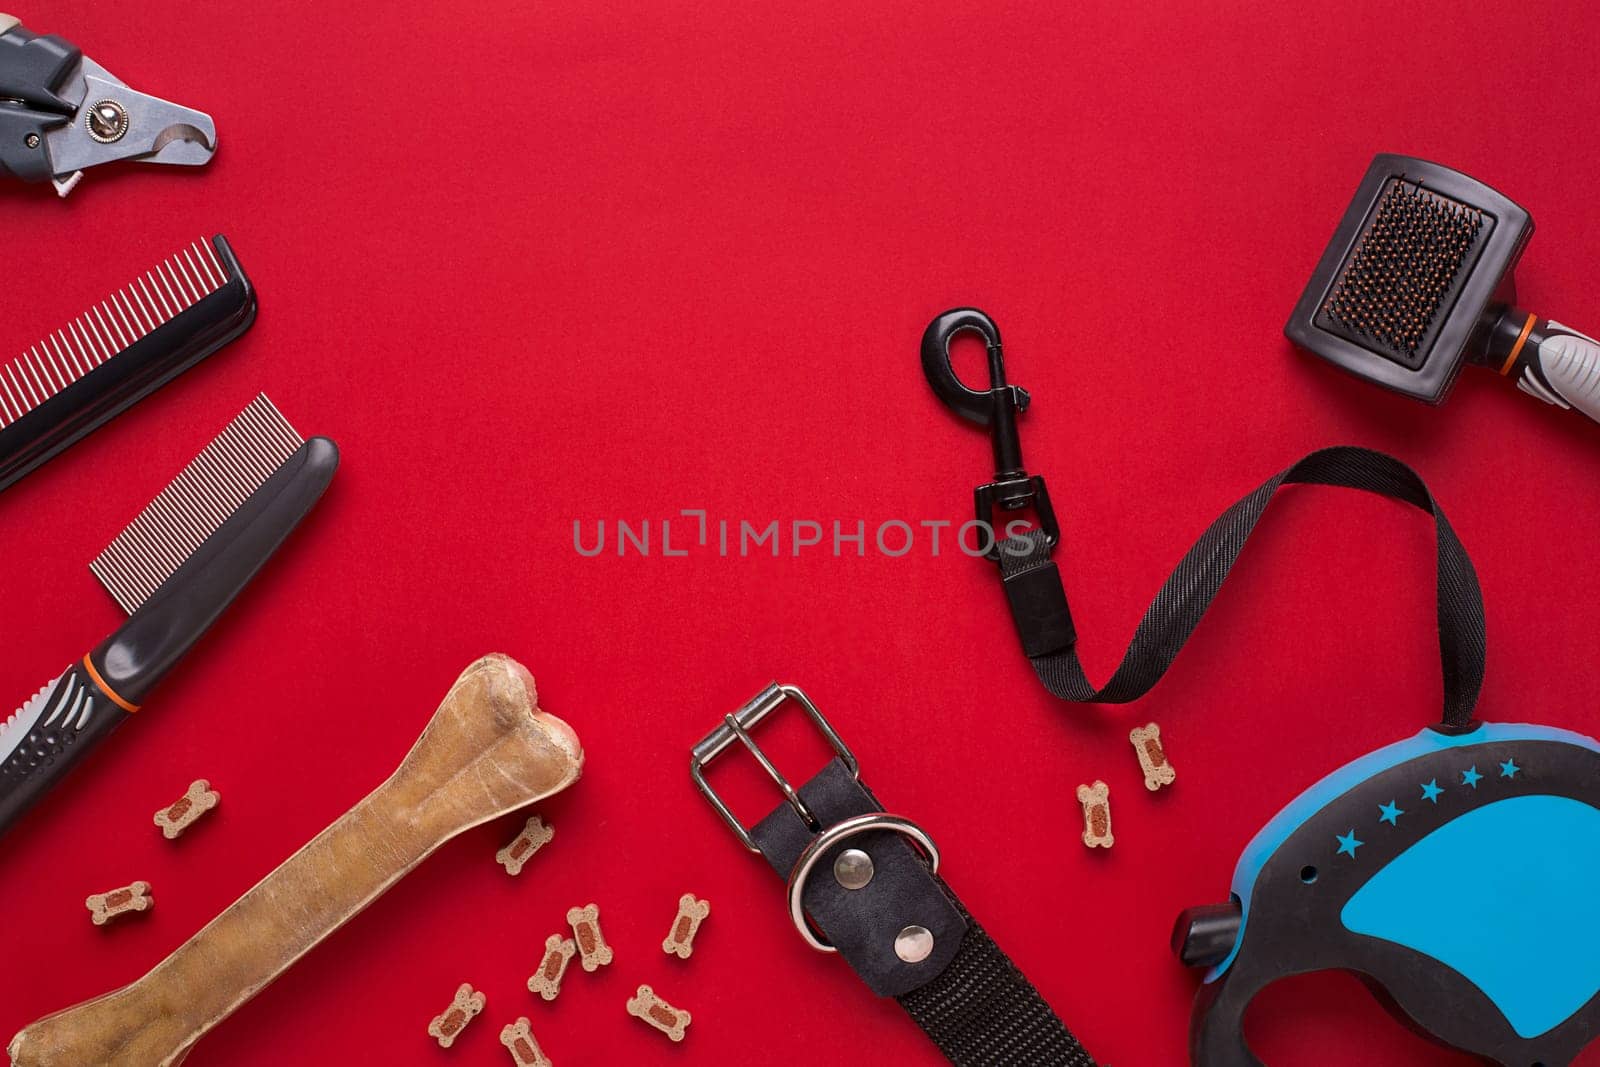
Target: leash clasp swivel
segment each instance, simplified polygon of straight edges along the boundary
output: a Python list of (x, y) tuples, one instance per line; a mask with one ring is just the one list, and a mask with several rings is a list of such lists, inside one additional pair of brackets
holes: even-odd
[[(989, 558), (998, 559), (1004, 532), (995, 522), (995, 511), (1019, 511), (1032, 505), (1049, 547), (1059, 542), (1059, 528), (1042, 475), (1029, 475), (1023, 466), (1017, 417), (1028, 408), (1031, 398), (1023, 388), (1007, 383), (999, 329), (988, 315), (976, 308), (957, 308), (937, 316), (924, 332), (921, 347), (921, 361), (926, 378), (938, 397), (959, 415), (990, 430), (994, 455), (995, 479), (974, 489), (976, 519), (992, 532)], [(961, 332), (974, 332), (983, 338), (987, 350), (990, 384), (987, 390), (973, 390), (957, 377), (951, 364), (949, 344)]]

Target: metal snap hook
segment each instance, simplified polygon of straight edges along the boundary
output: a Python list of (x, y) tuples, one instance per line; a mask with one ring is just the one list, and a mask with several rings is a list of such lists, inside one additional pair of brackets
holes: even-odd
[[(1027, 409), (1030, 399), (1026, 391), (1006, 383), (1001, 337), (997, 326), (987, 314), (977, 308), (956, 308), (938, 315), (926, 329), (922, 339), (921, 358), (925, 376), (940, 399), (963, 417), (984, 426), (991, 425), (998, 392), (1005, 392), (1004, 402), (1019, 412)], [(987, 348), (990, 382), (988, 390), (975, 390), (963, 383), (954, 372), (949, 351), (950, 342), (962, 332), (972, 332), (982, 337)]]
[[(995, 510), (1014, 511), (1033, 505), (1050, 546), (1059, 541), (1059, 530), (1042, 477), (1028, 475), (1022, 460), (1017, 416), (1028, 408), (1030, 397), (1024, 389), (1007, 383), (999, 329), (992, 319), (978, 308), (955, 308), (936, 317), (924, 332), (920, 355), (926, 378), (938, 397), (961, 416), (989, 429), (993, 448), (995, 480), (974, 490), (976, 519), (995, 532)], [(974, 332), (984, 339), (987, 350), (990, 382), (988, 390), (976, 390), (966, 385), (954, 374), (948, 344), (961, 332)], [(987, 555), (998, 560), (998, 537)]]

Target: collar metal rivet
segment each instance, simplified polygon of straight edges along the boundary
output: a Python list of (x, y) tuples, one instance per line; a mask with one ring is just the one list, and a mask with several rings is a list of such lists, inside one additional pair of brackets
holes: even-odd
[(926, 959), (932, 953), (934, 946), (934, 938), (930, 931), (921, 926), (909, 925), (901, 930), (895, 940), (895, 953), (905, 963), (918, 963)]
[(833, 872), (836, 880), (841, 887), (847, 890), (860, 890), (871, 882), (875, 872), (871, 857), (864, 851), (857, 849), (847, 849), (839, 854), (833, 865)]

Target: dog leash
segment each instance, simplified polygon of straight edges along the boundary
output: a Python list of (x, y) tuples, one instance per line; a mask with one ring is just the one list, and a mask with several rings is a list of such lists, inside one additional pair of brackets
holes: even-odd
[[(1314, 451), (1267, 480), (1224, 512), (1188, 550), (1146, 611), (1119, 666), (1105, 685), (1096, 688), (1088, 679), (1076, 651), (1077, 637), (1058, 564), (1052, 558), (1061, 536), (1043, 477), (1029, 474), (1023, 466), (1016, 418), (1029, 406), (1029, 394), (1006, 381), (1000, 335), (994, 321), (977, 309), (961, 308), (937, 316), (923, 336), (921, 354), (924, 371), (936, 394), (960, 415), (992, 431), (996, 479), (975, 489), (976, 520), (989, 532), (987, 557), (995, 561), (1023, 650), (1043, 685), (1056, 697), (1073, 703), (1128, 703), (1146, 694), (1163, 676), (1204, 615), (1278, 490), (1286, 484), (1308, 484), (1363, 490), (1407, 503), (1433, 516), (1436, 529), (1438, 630), (1444, 681), (1443, 715), (1436, 730), (1453, 735), (1469, 732), (1484, 673), (1486, 652), (1482, 600), (1476, 573), (1460, 541), (1421, 477), (1391, 455), (1349, 445)], [(990, 389), (972, 390), (955, 376), (948, 351), (951, 340), (964, 331), (978, 334), (987, 345)], [(998, 514), (1032, 509), (1039, 524), (1016, 532), (996, 526)]]

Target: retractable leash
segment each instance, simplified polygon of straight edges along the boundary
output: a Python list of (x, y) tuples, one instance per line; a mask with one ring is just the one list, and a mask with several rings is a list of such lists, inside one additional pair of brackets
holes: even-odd
[[(1600, 925), (1592, 922), (1593, 886), (1600, 883), (1600, 743), (1579, 734), (1537, 726), (1481, 723), (1473, 719), (1486, 659), (1480, 588), (1470, 559), (1422, 479), (1392, 456), (1349, 446), (1314, 451), (1227, 509), (1186, 553), (1145, 614), (1119, 667), (1104, 687), (1091, 685), (1075, 653), (1076, 635), (1058, 568), (1050, 557), (1060, 535), (1042, 477), (1025, 473), (1015, 422), (1029, 395), (1006, 382), (998, 328), (982, 311), (958, 308), (935, 318), (922, 339), (922, 366), (936, 393), (959, 413), (993, 432), (996, 480), (976, 490), (977, 518), (993, 527), (997, 512), (1034, 508), (1039, 527), (996, 539), (992, 549), (1023, 647), (1046, 689), (1067, 702), (1127, 703), (1143, 695), (1163, 676), (1207, 609), (1276, 491), (1284, 484), (1314, 484), (1365, 490), (1403, 501), (1431, 514), (1436, 524), (1438, 625), (1444, 684), (1443, 719), (1412, 738), (1384, 747), (1334, 772), (1285, 807), (1244, 850), (1235, 872), (1230, 903), (1185, 911), (1174, 932), (1174, 949), (1185, 964), (1209, 968), (1191, 1020), (1191, 1057), (1199, 1067), (1261, 1067), (1242, 1037), (1244, 1011), (1257, 992), (1284, 976), (1330, 969), (1354, 971), (1404, 1019), (1441, 1043), (1510, 1067), (1556, 1067), (1570, 1062), (1600, 1030)], [(991, 388), (973, 391), (955, 378), (947, 351), (951, 338), (968, 330), (987, 342)]]
[[(788, 911), (799, 935), (816, 951), (839, 953), (876, 995), (894, 997), (956, 1067), (1095, 1067), (1095, 1063), (1030, 983), (982, 929), (939, 876), (940, 853), (932, 838), (913, 821), (888, 812), (860, 780), (858, 762), (837, 732), (800, 688), (771, 683), (692, 748), (691, 778), (748, 850), (760, 854), (787, 883)], [(836, 756), (809, 782), (794, 788), (750, 735), (757, 725), (789, 701), (798, 705), (830, 744)], [(745, 746), (786, 798), (754, 827), (746, 828), (705, 780), (705, 768), (737, 742)]]

